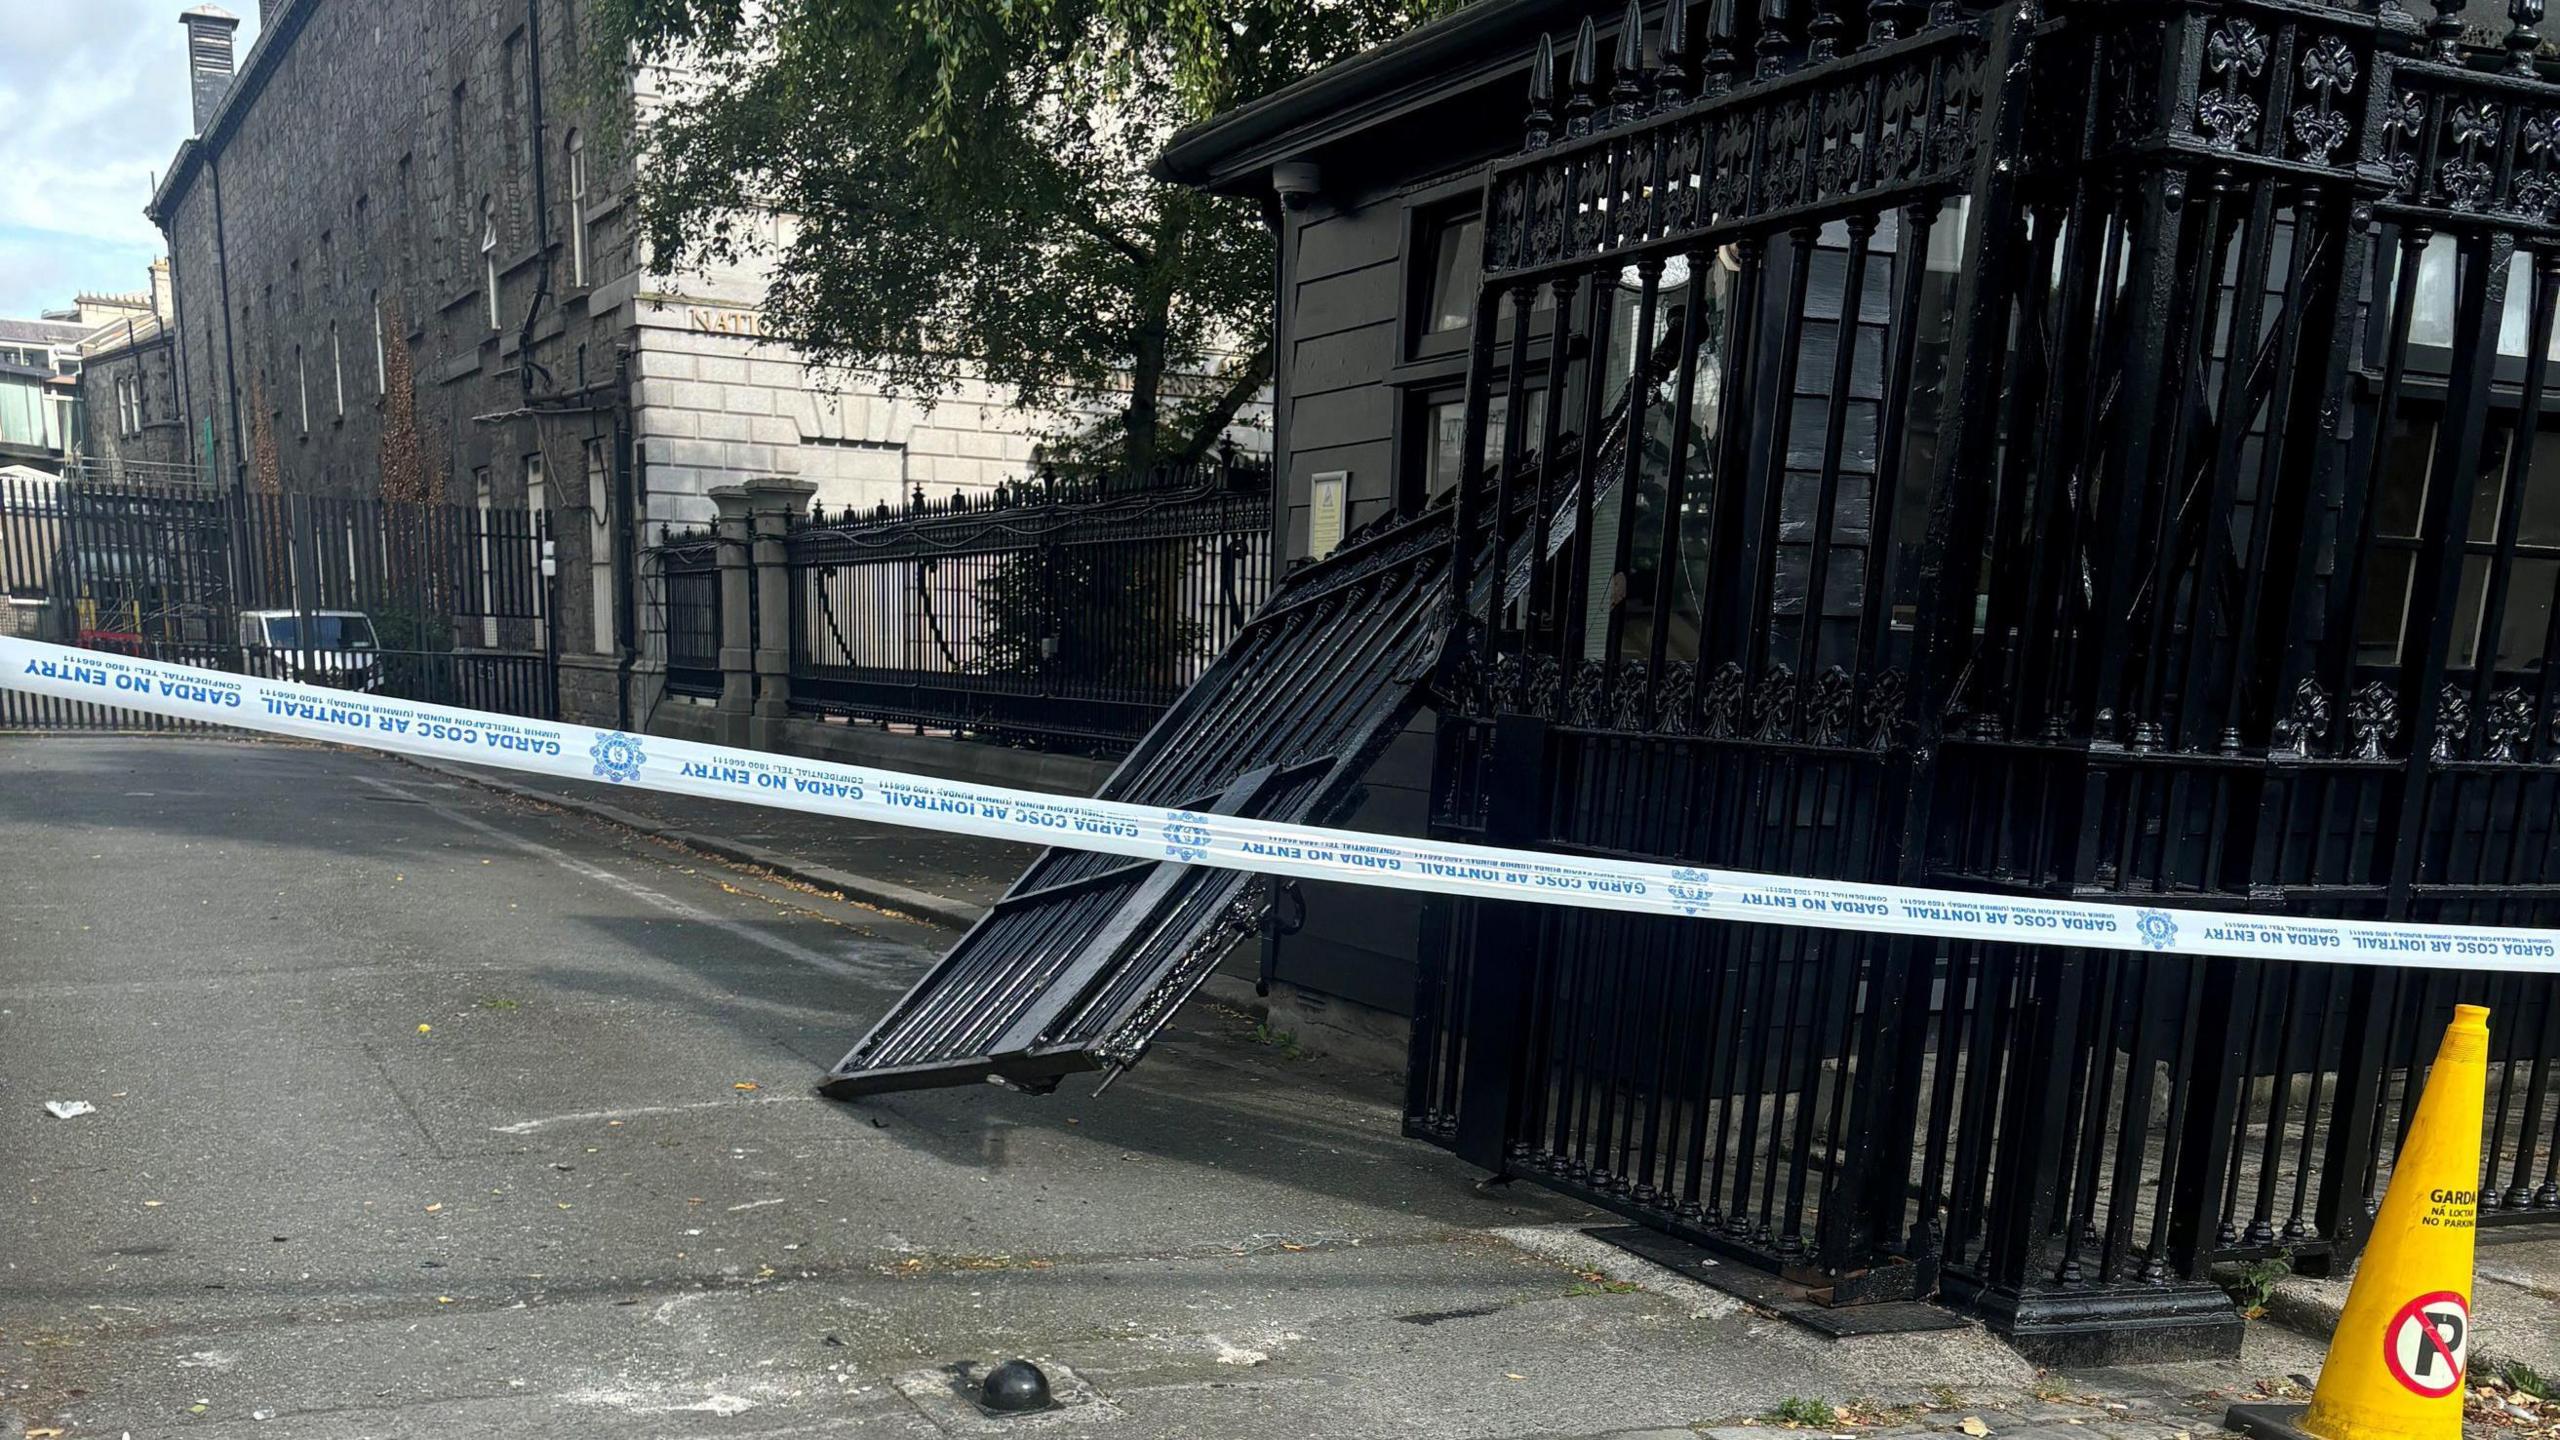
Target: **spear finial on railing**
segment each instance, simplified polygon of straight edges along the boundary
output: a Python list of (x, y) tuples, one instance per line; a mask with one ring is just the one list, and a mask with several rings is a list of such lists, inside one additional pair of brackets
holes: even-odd
[(1867, 44), (1878, 45), (1901, 39), (1920, 18), (1919, 0), (1876, 0), (1867, 7)]
[(1613, 123), (1630, 123), (1644, 113), (1643, 17), (1641, 0), (1628, 0), (1617, 41), (1614, 80), (1611, 94)]
[(1792, 0), (1760, 0), (1760, 33), (1756, 42), (1756, 77), (1763, 79), (1772, 78), (1791, 68), (1791, 49), (1794, 8)]
[(1553, 111), (1555, 58), (1551, 34), (1541, 32), (1534, 53), (1530, 72), (1524, 148), (1532, 151), (1543, 148), (1552, 141), (1555, 119)]
[(1711, 96), (1727, 93), (1740, 73), (1742, 62), (1739, 52), (1739, 0), (1710, 0), (1705, 50), (1702, 59), (1702, 93)]
[(2542, 44), (2542, 37), (2538, 28), (2545, 15), (2545, 0), (2509, 0), (2508, 13), (2513, 24), (2504, 42), (2509, 53), (2508, 71), (2518, 76), (2531, 77), (2537, 75), (2536, 58)]
[(1592, 19), (1586, 15), (1579, 26), (1568, 84), (1568, 97), (1565, 109), (1566, 131), (1569, 136), (1588, 135), (1593, 127), (1593, 113), (1597, 107), (1599, 91), (1596, 27)]
[(1657, 109), (1672, 108), (1688, 100), (1690, 46), (1688, 0), (1668, 0), (1655, 80), (1654, 104)]

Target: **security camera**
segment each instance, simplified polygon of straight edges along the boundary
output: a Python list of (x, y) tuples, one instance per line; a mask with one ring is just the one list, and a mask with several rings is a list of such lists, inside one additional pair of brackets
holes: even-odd
[(1306, 162), (1287, 162), (1273, 166), (1272, 183), (1284, 206), (1292, 211), (1306, 208), (1321, 192), (1322, 174), (1319, 166)]

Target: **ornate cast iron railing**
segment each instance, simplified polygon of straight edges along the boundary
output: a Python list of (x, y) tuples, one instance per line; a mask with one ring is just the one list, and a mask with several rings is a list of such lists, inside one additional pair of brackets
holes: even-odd
[(792, 692), (795, 706), (831, 713), (963, 731), (1008, 741), (1113, 753), (1124, 751), (1202, 674), (1270, 594), (1270, 475), (1267, 463), (1231, 455), (1154, 476), (1144, 485), (1049, 474), (977, 499), (927, 505), (920, 490), (905, 511), (815, 513), (788, 537), (793, 611)]
[[(1642, 10), (1575, 40), (1561, 105), (1550, 46), (1533, 63), (1524, 149), (1490, 169), (1453, 568), (1499, 576), (1444, 681), (1439, 821), (1452, 834), (1728, 866), (2286, 912), (2560, 924), (2560, 464), (2536, 462), (2560, 281), (2560, 88), (2538, 74), (2538, 0), (2488, 52), (2464, 45), (2462, 13), (2235, 0), (2134, 4), (1717, 3), (1701, 27), (1673, 0), (1647, 44)], [(1421, 994), (1408, 1125), (1493, 1167), (1538, 1177), (1846, 1299), (1939, 1291), (1978, 1306), (2022, 1340), (2067, 1353), (2143, 1325), (2227, 1344), (2238, 1330), (2206, 1272), (2216, 1260), (2288, 1251), (2305, 1265), (2351, 1261), (2405, 1123), (2426, 1035), (2457, 997), (2498, 1007), (2484, 1222), (2560, 1220), (2554, 1161), (2560, 1000), (2548, 982), (1872, 940), (1462, 903), (1444, 908)]]

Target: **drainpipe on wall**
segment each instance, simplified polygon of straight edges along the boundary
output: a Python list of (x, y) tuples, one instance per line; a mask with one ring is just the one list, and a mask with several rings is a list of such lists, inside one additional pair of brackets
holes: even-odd
[(615, 588), (615, 630), (617, 654), (617, 729), (634, 731), (632, 684), (637, 648), (636, 592), (640, 581), (637, 568), (639, 519), (637, 508), (636, 462), (631, 403), (631, 348), (627, 345), (617, 348), (615, 364), (612, 453), (613, 493), (610, 507), (613, 515), (614, 573), (620, 578)]
[(247, 459), (243, 437), (237, 376), (232, 302), (228, 284), (227, 242), (218, 157), (208, 151), (205, 162), (213, 209), (213, 231), (218, 297), (222, 315), (224, 381), (230, 434), (234, 494), (245, 495)]
[(553, 273), (549, 220), (541, 33), (538, 0), (526, 0), (529, 126), (531, 136), (533, 197), (537, 236), (537, 289), (530, 302), (519, 332), (518, 362), (521, 393), (528, 406), (535, 398), (534, 326), (551, 294)]

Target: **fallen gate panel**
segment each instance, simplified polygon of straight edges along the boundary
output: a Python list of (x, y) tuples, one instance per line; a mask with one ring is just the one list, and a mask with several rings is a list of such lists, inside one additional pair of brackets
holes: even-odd
[[(1232, 943), (1254, 927), (1267, 904), (1261, 881), (1245, 872), (1056, 849), (1044, 854), (990, 911), (836, 1066), (826, 1089), (837, 1097), (993, 1079), (1045, 1091), (1067, 1073), (1134, 1065), (1160, 1027)], [(1296, 823), (1330, 823), (1347, 811), (1362, 772), (1421, 704), (1420, 688), (1441, 658), (1451, 610), (1446, 589), (1452, 518), (1446, 508), (1351, 539), (1327, 561), (1299, 570), (1143, 740), (1100, 791), (1100, 798)]]

